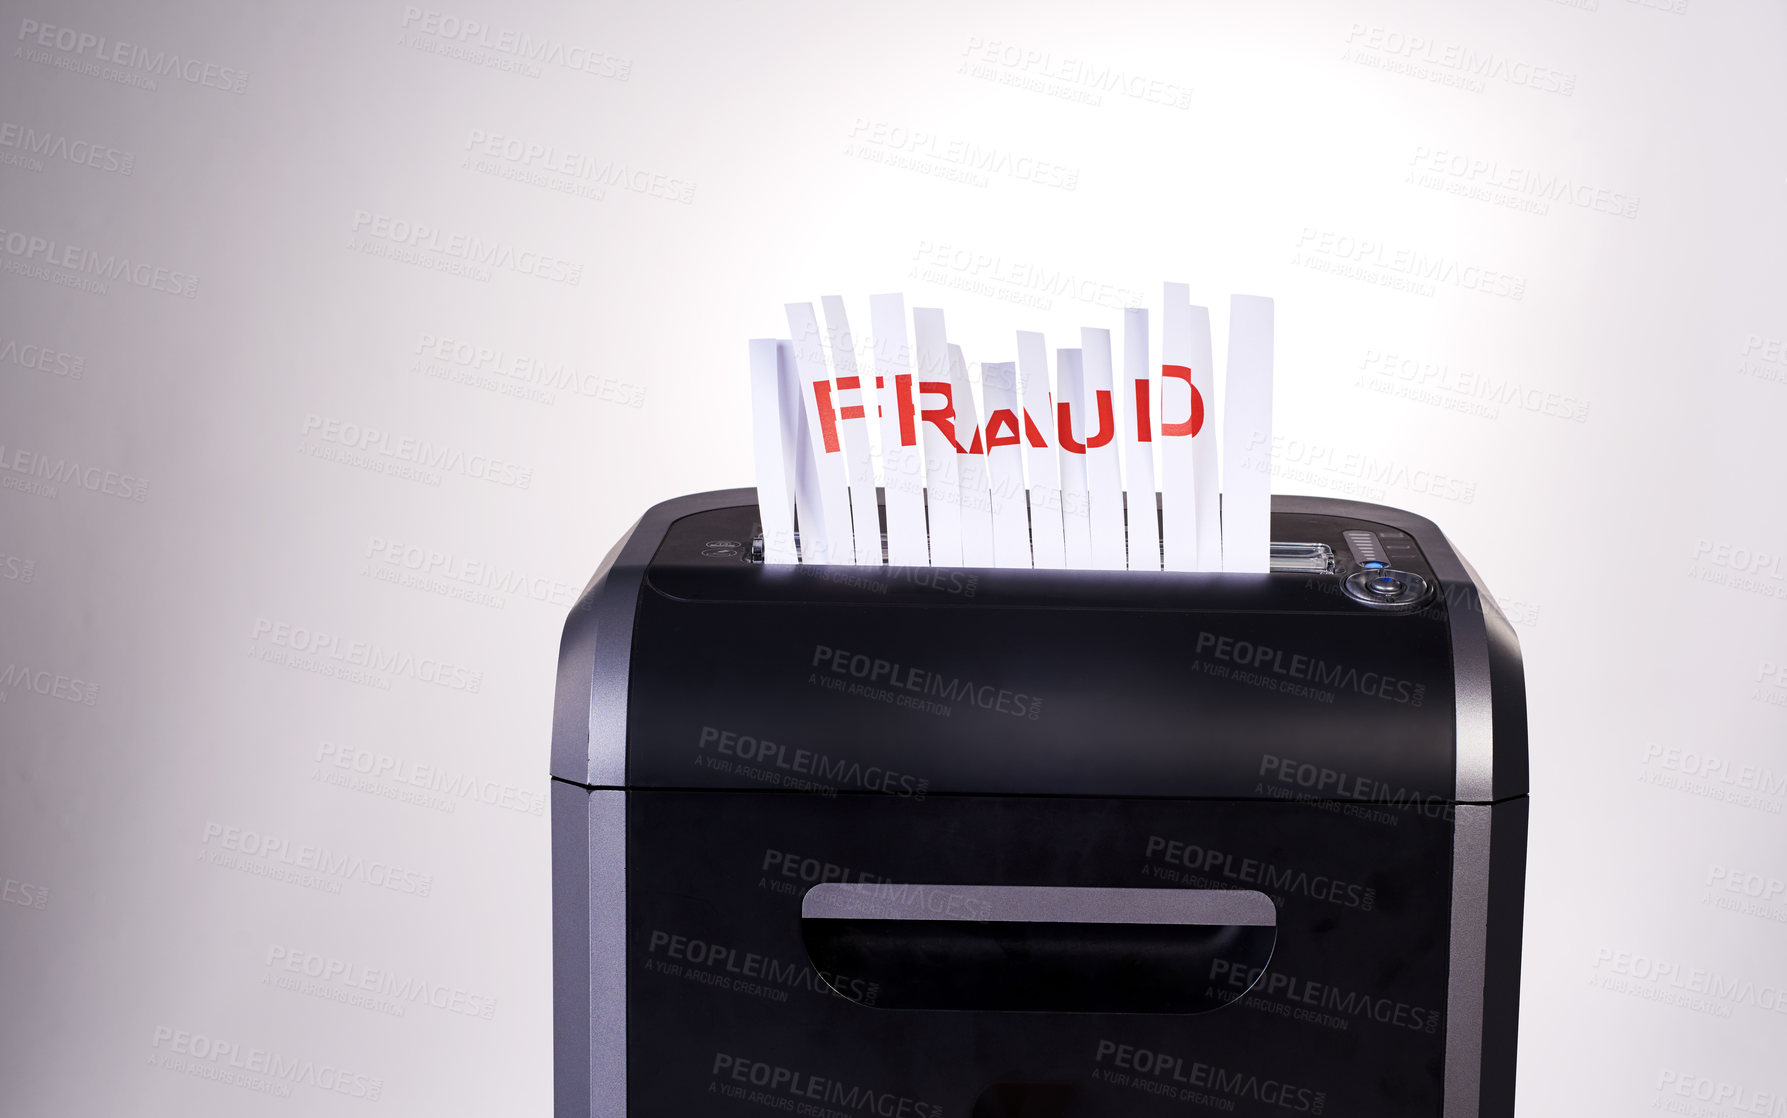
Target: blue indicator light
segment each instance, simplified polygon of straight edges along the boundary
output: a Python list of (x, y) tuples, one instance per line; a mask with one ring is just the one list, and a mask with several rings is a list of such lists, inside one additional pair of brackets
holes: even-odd
[(1377, 569), (1387, 567), (1388, 564), (1380, 561), (1366, 561), (1361, 565), (1367, 569)]

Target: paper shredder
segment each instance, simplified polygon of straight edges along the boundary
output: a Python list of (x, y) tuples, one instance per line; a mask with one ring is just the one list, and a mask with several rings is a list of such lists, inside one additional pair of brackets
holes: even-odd
[(1506, 1118), (1513, 1110), (1528, 788), (1524, 676), (1514, 632), (1472, 568), (1429, 520), (1389, 507), (1313, 497), (1273, 497), (1271, 574), (763, 565), (753, 489), (681, 497), (650, 509), (606, 557), (566, 622), (560, 654), (551, 758), (556, 1112), (559, 1116), (840, 1115), (892, 1118), (1059, 1118), (1219, 1113)]

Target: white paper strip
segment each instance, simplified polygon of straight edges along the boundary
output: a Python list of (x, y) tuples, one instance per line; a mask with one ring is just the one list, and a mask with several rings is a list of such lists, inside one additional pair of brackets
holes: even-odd
[(1186, 423), (1186, 418), (1201, 416), (1201, 400), (1194, 387), (1194, 316), (1187, 285), (1168, 283), (1164, 285), (1162, 321), (1161, 434), (1161, 491), (1164, 568), (1171, 571), (1199, 571), (1196, 458), (1190, 432), (1198, 425)]
[(1211, 408), (1213, 373), (1207, 310), (1190, 305), (1188, 285), (1171, 283), (1164, 285), (1159, 431), (1162, 465), (1161, 494), (1165, 569), (1179, 571), (1220, 570), (1221, 537), (1215, 452), (1216, 438), (1215, 414)]
[(854, 562), (849, 493), (841, 444), (838, 439), (835, 407), (831, 401), (832, 385), (815, 311), (810, 303), (784, 305), (791, 331), (794, 360), (801, 379), (809, 442), (815, 457), (819, 500), (823, 510), (823, 532), (815, 539), (804, 522), (801, 526), (802, 562), (849, 564)]
[(1090, 508), (1090, 526), (1093, 566), (1098, 569), (1121, 570), (1127, 567), (1121, 464), (1115, 414), (1113, 363), (1110, 330), (1082, 327), (1083, 396), (1084, 408), (1075, 410), (1073, 435), (1084, 444)]
[(793, 342), (784, 339), (777, 342), (777, 365), (782, 405), (786, 410), (783, 422), (786, 430), (791, 425), (793, 432), (792, 454), (794, 461), (797, 528), (800, 538), (800, 556), (803, 561), (821, 562), (815, 551), (828, 536), (817, 461), (806, 410), (802, 402), (806, 392), (795, 358)]
[(1056, 424), (1044, 335), (1021, 330), (1017, 334), (1019, 389), (1022, 411), (1020, 415), (1029, 481), (1028, 505), (1033, 565), (1038, 568), (1061, 569), (1067, 566), (1063, 526), (1060, 464), (1054, 442)]
[(903, 294), (871, 295), (870, 300), (880, 419), (882, 469), (886, 514), (888, 563), (903, 566), (922, 566), (930, 563), (924, 499), (925, 487), (923, 456), (919, 441), (916, 402), (917, 391), (912, 372)]
[(994, 565), (1001, 567), (1031, 567), (1031, 545), (1022, 457), (1023, 423), (1018, 403), (1015, 362), (981, 364), (983, 395), (987, 416), (982, 428), (990, 486), (994, 555)]
[(1224, 544), (1221, 495), (1218, 415), (1209, 312), (1206, 307), (1192, 307), (1191, 383), (1201, 402), (1201, 425), (1192, 436), (1197, 492), (1196, 504), (1198, 570), (1213, 572), (1223, 570)]
[(1147, 309), (1129, 308), (1124, 311), (1123, 365), (1124, 373), (1119, 411), (1123, 419), (1123, 437), (1126, 448), (1128, 561), (1129, 569), (1157, 570), (1161, 569), (1159, 523), (1154, 479), (1155, 405), (1149, 353), (1149, 325)]
[(797, 412), (791, 399), (785, 407), (781, 396), (777, 354), (778, 342), (773, 339), (752, 339), (749, 346), (756, 486), (764, 540), (764, 562), (770, 564), (795, 564), (798, 558), (794, 540), (794, 451), (798, 444)]
[(926, 499), (932, 564), (943, 566), (960, 566), (963, 561), (956, 437), (954, 427), (954, 389), (949, 376), (948, 346), (942, 310), (931, 308), (913, 308), (915, 348), (917, 364), (916, 385), (927, 492)]
[(1223, 570), (1264, 573), (1269, 570), (1272, 392), (1274, 349), (1274, 304), (1270, 298), (1240, 295), (1231, 296), (1224, 433)]
[(1087, 469), (1085, 448), (1071, 434), (1070, 427), (1083, 423), (1085, 394), (1081, 351), (1077, 349), (1058, 349), (1056, 360), (1057, 371), (1056, 432), (1062, 476), (1062, 515), (1067, 567), (1071, 569), (1093, 569), (1093, 558)]
[(872, 384), (864, 384), (857, 367), (855, 350), (842, 297), (828, 295), (821, 300), (829, 339), (834, 377), (833, 403), (838, 414), (837, 424), (844, 450), (847, 483), (850, 492), (855, 560), (858, 565), (880, 565), (882, 561), (881, 527), (867, 417), (878, 398)]
[(956, 414), (955, 418), (957, 442), (962, 448), (957, 457), (962, 533), (963, 563), (971, 567), (995, 566), (989, 480), (978, 414), (964, 356), (959, 346), (951, 344), (948, 348)]

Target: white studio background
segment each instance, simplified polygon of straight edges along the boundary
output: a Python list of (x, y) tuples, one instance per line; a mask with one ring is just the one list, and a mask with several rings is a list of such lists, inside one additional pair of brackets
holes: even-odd
[[(546, 750), (559, 632), (567, 607), (621, 531), (658, 499), (751, 483), (745, 339), (782, 332), (781, 303), (842, 292), (866, 327), (866, 294), (893, 289), (945, 310), (971, 361), (1010, 359), (1011, 330), (1117, 326), (1122, 303), (1177, 278), (1220, 307), (1231, 290), (1278, 299), (1276, 491), (1356, 496), (1431, 516), (1471, 558), (1517, 625), (1525, 653), (1534, 767), (1518, 1098), (1527, 1116), (1621, 1113), (1686, 1101), (1663, 1082), (1787, 1093), (1787, 552), (1780, 431), (1787, 412), (1782, 203), (1787, 194), (1787, 10), (1754, 0), (1004, 4), (515, 3), (257, 5), (6, 1), (0, 86), (0, 824), (0, 1110), (16, 1115), (531, 1114), (551, 1109)], [(339, 1091), (299, 1084), (282, 1097), (161, 1067), (169, 1029), (341, 1069)], [(314, 957), (426, 981), (451, 997), (394, 1007), (276, 965)], [(428, 553), (505, 572), (511, 588), (465, 596), (413, 569)], [(417, 668), (327, 675), (353, 641)], [(419, 794), (401, 781), (433, 765), (473, 795)], [(309, 878), (281, 871), (306, 846), (352, 869)], [(120, 42), (188, 60), (173, 74), (144, 70)], [(86, 253), (130, 260), (129, 274), (95, 282)], [(534, 365), (576, 372), (569, 387), (527, 389)], [(499, 259), (468, 274), (454, 247), (471, 239)], [(540, 64), (501, 49), (520, 34), (554, 52)], [(401, 457), (424, 443), (443, 465), (412, 468)]]

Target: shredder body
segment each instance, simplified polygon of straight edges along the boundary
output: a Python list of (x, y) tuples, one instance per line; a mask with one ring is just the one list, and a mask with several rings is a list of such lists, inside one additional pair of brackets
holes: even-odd
[[(1384, 1118), (1508, 1118), (1513, 1109), (1528, 791), (1524, 684), (1516, 636), (1477, 575), (1430, 521), (1395, 508), (1307, 496), (1273, 498), (1272, 540), (1328, 545), (1334, 569), (1247, 574), (762, 565), (751, 554), (760, 527), (753, 489), (688, 496), (653, 507), (610, 552), (567, 620), (561, 648), (551, 763), (556, 1114), (565, 1116), (816, 1115), (984, 1118), (1303, 1113)], [(1363, 601), (1343, 585), (1369, 554), (1427, 588), (1415, 605)]]

